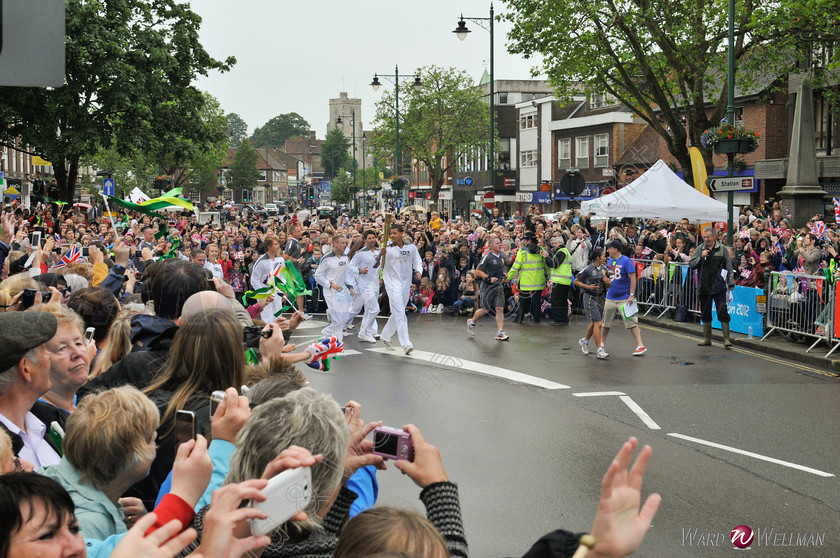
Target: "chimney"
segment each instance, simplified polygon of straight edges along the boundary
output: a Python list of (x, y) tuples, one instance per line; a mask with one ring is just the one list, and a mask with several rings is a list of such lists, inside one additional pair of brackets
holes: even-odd
[(309, 136), (310, 141), (316, 141), (316, 131), (310, 131)]

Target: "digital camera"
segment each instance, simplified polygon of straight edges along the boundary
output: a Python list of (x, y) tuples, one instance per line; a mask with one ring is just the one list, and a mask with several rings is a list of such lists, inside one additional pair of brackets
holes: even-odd
[(414, 458), (414, 450), (412, 440), (410, 434), (404, 430), (387, 427), (378, 427), (373, 430), (373, 439), (374, 447), (372, 453), (388, 458), (398, 460), (405, 460), (413, 462)]

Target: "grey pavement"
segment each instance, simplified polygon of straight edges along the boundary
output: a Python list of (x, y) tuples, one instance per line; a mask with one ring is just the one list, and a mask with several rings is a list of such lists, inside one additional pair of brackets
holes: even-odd
[[(413, 422), (441, 452), (449, 477), (459, 485), (467, 533), (472, 556), (519, 556), (542, 535), (557, 528), (589, 532), (598, 502), (601, 478), (621, 445), (631, 435), (654, 450), (642, 493), (660, 492), (664, 501), (637, 556), (717, 556), (732, 553), (729, 530), (742, 523), (760, 531), (762, 546), (754, 542), (752, 556), (840, 556), (840, 463), (838, 459), (840, 384), (829, 367), (800, 357), (785, 359), (740, 341), (734, 350), (697, 347), (690, 328), (642, 324), (647, 355), (632, 358), (633, 336), (617, 327), (608, 338), (609, 360), (582, 355), (577, 342), (586, 326), (582, 319), (565, 328), (539, 324), (505, 325), (511, 341), (495, 342), (493, 320), (481, 319), (474, 339), (467, 335), (464, 318), (435, 315), (410, 316), (410, 331), (416, 354), (382, 353), (380, 347), (358, 342), (353, 335), (344, 340), (350, 354), (335, 362), (330, 373), (306, 371), (313, 387), (333, 394), (341, 404), (351, 399), (362, 403), (364, 420), (382, 420), (391, 427)], [(394, 469), (380, 473), (380, 503), (422, 510), (418, 487)], [(772, 546), (814, 533), (825, 538), (823, 547)], [(294, 332), (299, 346), (320, 330), (312, 327)], [(547, 382), (561, 385), (556, 390), (536, 386)], [(696, 546), (708, 540), (722, 546)]]

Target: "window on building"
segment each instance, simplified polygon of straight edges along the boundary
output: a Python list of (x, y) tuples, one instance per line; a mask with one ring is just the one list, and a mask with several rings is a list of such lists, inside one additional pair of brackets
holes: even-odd
[(533, 167), (537, 165), (537, 150), (530, 150), (528, 151), (522, 151), (520, 154), (520, 167)]
[(587, 169), (590, 167), (589, 158), (589, 137), (578, 137), (576, 140), (575, 153), (576, 167), (579, 169)]
[(530, 114), (528, 115), (524, 115), (520, 117), (520, 129), (528, 129), (536, 127), (536, 114)]
[(564, 138), (557, 141), (557, 153), (558, 169), (563, 170), (570, 168), (572, 164), (571, 159), (571, 138)]
[(522, 93), (521, 96), (521, 101), (529, 101), (534, 99), (534, 94), (532, 93)]
[(506, 93), (498, 93), (497, 98), (497, 104), (500, 105), (504, 105), (508, 104), (508, 93), (504, 92)]
[(598, 134), (594, 136), (594, 154), (595, 158), (594, 163), (596, 168), (603, 167), (607, 167), (609, 163), (609, 134)]
[(591, 94), (590, 99), (590, 108), (595, 109), (618, 105), (617, 99), (609, 93), (603, 92), (605, 93), (595, 93)]

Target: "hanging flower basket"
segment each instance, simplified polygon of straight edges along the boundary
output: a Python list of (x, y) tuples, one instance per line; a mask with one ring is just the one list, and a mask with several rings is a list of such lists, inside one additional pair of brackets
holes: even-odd
[(706, 148), (713, 148), (715, 153), (722, 154), (746, 154), (756, 151), (759, 145), (759, 133), (739, 127), (725, 124), (705, 131), (701, 137), (701, 143)]

